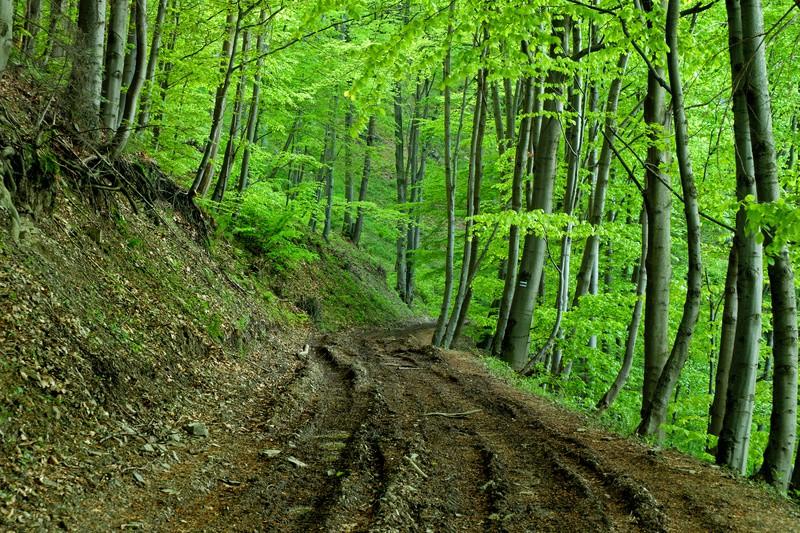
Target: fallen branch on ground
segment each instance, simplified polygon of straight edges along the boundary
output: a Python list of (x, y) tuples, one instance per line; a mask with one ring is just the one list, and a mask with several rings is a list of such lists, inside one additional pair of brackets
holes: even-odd
[(445, 412), (432, 412), (426, 413), (422, 416), (439, 416), (449, 418), (463, 418), (469, 415), (477, 413), (482, 411), (482, 409), (475, 409), (470, 411), (449, 413)]

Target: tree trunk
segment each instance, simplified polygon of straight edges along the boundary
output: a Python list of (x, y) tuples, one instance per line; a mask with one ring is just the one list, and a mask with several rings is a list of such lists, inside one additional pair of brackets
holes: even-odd
[[(604, 217), (606, 194), (608, 186), (613, 153), (612, 144), (617, 125), (616, 116), (622, 84), (622, 79), (629, 55), (627, 53), (620, 56), (617, 63), (617, 75), (611, 84), (608, 95), (606, 104), (604, 132), (604, 139), (598, 164), (598, 168), (588, 218), (589, 223), (598, 229)], [(600, 236), (596, 232), (587, 238), (584, 248), (573, 301), (573, 306), (577, 306), (580, 298), (589, 293), (594, 265), (598, 260)]]
[[(523, 181), (527, 174), (529, 153), (527, 149), (530, 141), (532, 122), (534, 82), (533, 78), (529, 77), (524, 80), (523, 113), (519, 129), (519, 138), (517, 144), (512, 182), (511, 210), (518, 214), (522, 209), (523, 191)], [(495, 355), (499, 355), (505, 334), (516, 287), (519, 262), (520, 242), (520, 229), (518, 225), (512, 224), (509, 231), (509, 239), (507, 265), (503, 291), (499, 304), (497, 324), (493, 341), (493, 351)], [(527, 51), (527, 42), (522, 42), (523, 50)]]
[(441, 346), (446, 332), (454, 278), (454, 255), (456, 226), (455, 221), (455, 187), (456, 183), (452, 165), (451, 110), (451, 90), (449, 84), (451, 65), (451, 52), (452, 44), (454, 4), (450, 4), (450, 21), (448, 27), (448, 45), (443, 64), (444, 100), (443, 114), (444, 128), (444, 150), (445, 190), (447, 225), (447, 246), (445, 254), (445, 280), (441, 306), (432, 342), (433, 346)]
[(220, 69), (223, 79), (216, 91), (214, 108), (212, 115), (210, 134), (205, 144), (204, 153), (193, 183), (189, 191), (190, 198), (196, 195), (204, 196), (207, 191), (214, 173), (216, 155), (217, 155), (227, 97), (227, 92), (230, 85), (234, 67), (235, 55), (240, 27), (239, 13), (230, 12), (227, 17), (226, 22), (228, 30), (227, 37), (223, 44), (222, 49)]
[(646, 203), (648, 210), (648, 253), (646, 266), (648, 279), (646, 290), (644, 340), (645, 362), (642, 398), (642, 413), (650, 403), (664, 365), (669, 355), (669, 316), (670, 284), (672, 276), (671, 261), (671, 192), (669, 188), (669, 176), (664, 174), (666, 155), (662, 147), (665, 135), (665, 91), (659, 83), (659, 78), (663, 78), (663, 68), (656, 67), (648, 72), (648, 86), (644, 106), (644, 119), (648, 129), (648, 147), (646, 163)]
[[(121, 93), (119, 97), (121, 103), (118, 109), (118, 114), (115, 129), (119, 126), (122, 121), (124, 113), (124, 103), (125, 95), (133, 80), (137, 59), (137, 53), (138, 47), (135, 23), (135, 19), (129, 17), (127, 44), (125, 46), (126, 51), (122, 76), (122, 80)], [(135, 7), (131, 5), (131, 11)]]
[(407, 274), (406, 269), (406, 228), (407, 224), (406, 215), (407, 178), (405, 167), (405, 156), (402, 96), (401, 88), (398, 83), (395, 93), (394, 107), (395, 168), (396, 196), (400, 217), (397, 224), (396, 255), (395, 267), (396, 277), (396, 288), (401, 300), (406, 301), (405, 291)]
[(5, 70), (9, 60), (13, 44), (14, 0), (0, 0), (0, 74)]
[[(547, 247), (546, 237), (529, 232), (525, 238), (522, 260), (517, 278), (517, 285), (512, 302), (508, 324), (501, 348), (501, 357), (516, 370), (520, 370), (527, 364), (531, 324), (536, 301), (536, 293), (540, 285)], [(545, 214), (552, 213), (553, 190), (557, 166), (557, 158), (561, 135), (561, 115), (563, 106), (560, 96), (565, 75), (562, 71), (550, 71), (546, 85), (554, 94), (543, 104), (546, 115), (542, 122), (542, 127), (536, 147), (533, 172), (534, 180), (529, 210), (540, 210)], [(569, 49), (562, 22), (555, 30), (564, 50)]]
[[(771, 258), (768, 267), (772, 305), (774, 341), (773, 348), (774, 366), (772, 404), (769, 438), (759, 476), (780, 490), (786, 490), (791, 472), (796, 433), (798, 332), (794, 276), (787, 246), (783, 244)], [(772, 117), (765, 49), (766, 43), (761, 0), (740, 0), (744, 55), (748, 60), (744, 81), (751, 135), (758, 200), (762, 204), (779, 201), (781, 192), (778, 176), (778, 166), (772, 126)], [(770, 246), (774, 229), (769, 227), (765, 233), (765, 246)]]
[(126, 146), (132, 132), (138, 108), (138, 103), (145, 79), (147, 52), (147, 7), (146, 0), (134, 0), (134, 10), (136, 22), (137, 48), (137, 57), (134, 75), (126, 94), (123, 118), (112, 143), (113, 147), (112, 152), (114, 157), (118, 157)]
[(597, 411), (601, 413), (611, 407), (627, 381), (632, 367), (640, 322), (647, 281), (647, 272), (645, 268), (648, 244), (647, 239), (648, 229), (647, 210), (643, 208), (640, 217), (642, 228), (642, 245), (641, 258), (637, 269), (636, 282), (636, 294), (637, 298), (627, 332), (627, 337), (622, 365), (614, 381), (609, 389), (599, 401), (596, 406)]
[[(762, 246), (758, 242), (755, 234), (747, 230), (747, 216), (744, 207), (740, 207), (737, 214), (735, 243), (737, 247), (738, 265), (737, 279), (738, 311), (736, 330), (723, 423), (719, 435), (716, 458), (717, 462), (741, 473), (745, 472), (747, 465), (761, 332), (763, 268)], [(748, 111), (743, 79), (745, 72), (745, 57), (742, 42), (741, 14), (738, 0), (726, 0), (729, 30), (729, 50), (731, 67), (737, 199), (742, 202), (747, 196), (758, 197), (755, 181), (755, 172)]]
[[(80, 0), (78, 8), (78, 25), (74, 50), (73, 66), (71, 74), (70, 91), (72, 95), (72, 117), (80, 130), (93, 130), (97, 128), (99, 116), (103, 75), (103, 49), (105, 33), (105, 22), (106, 0)], [(89, 136), (93, 139), (97, 139), (97, 132), (92, 132)]]
[(23, 36), (21, 49), (24, 54), (31, 56), (35, 53), (36, 39), (40, 28), (41, 8), (41, 0), (28, 0), (27, 5), (25, 19), (25, 35)]
[(682, 80), (680, 72), (679, 38), (680, 0), (669, 0), (667, 12), (665, 33), (668, 47), (667, 61), (672, 98), (672, 108), (675, 127), (675, 144), (683, 196), (684, 214), (686, 219), (688, 255), (687, 289), (682, 316), (670, 355), (661, 373), (649, 404), (644, 406), (642, 420), (637, 431), (641, 435), (651, 435), (660, 434), (662, 425), (666, 420), (669, 401), (689, 354), (689, 349), (700, 311), (702, 282), (701, 227), (697, 195), (688, 143), (688, 126), (685, 112)]
[(155, 82), (155, 75), (159, 58), (161, 43), (162, 31), (167, 9), (168, 0), (160, 0), (154, 27), (146, 73), (145, 78), (145, 91), (143, 95), (138, 121), (139, 128), (142, 130), (149, 124), (153, 90)]
[(53, 58), (59, 58), (64, 57), (64, 51), (62, 30), (67, 8), (67, 0), (51, 0), (50, 5), (48, 32), (48, 37), (46, 53), (46, 60)]
[(120, 114), (120, 105), (123, 71), (125, 63), (126, 48), (129, 24), (130, 0), (111, 0), (110, 10), (111, 12), (107, 40), (105, 58), (105, 77), (103, 87), (103, 101), (101, 107), (101, 117), (102, 125), (108, 132), (110, 137), (115, 132)]
[[(245, 146), (243, 152), (237, 189), (239, 194), (243, 194), (249, 184), (250, 163), (252, 146), (255, 140), (260, 108), (260, 90), (261, 86), (265, 47), (265, 41), (264, 34), (266, 30), (262, 27), (257, 39), (256, 47), (257, 59), (253, 83), (248, 119), (245, 136)], [(260, 16), (262, 26), (266, 18), (266, 11), (262, 9)]]
[(242, 60), (239, 77), (234, 98), (234, 103), (229, 132), (219, 176), (211, 200), (218, 203), (223, 201), (225, 193), (227, 189), (237, 151), (237, 143), (240, 133), (240, 126), (243, 116), (243, 107), (244, 92), (246, 87), (247, 81), (244, 69), (244, 63), (247, 59), (247, 55), (249, 51), (249, 30), (244, 30), (242, 37), (242, 50), (241, 54)]
[(325, 209), (325, 217), (322, 235), (327, 242), (330, 236), (332, 221), (332, 208), (334, 185), (334, 174), (336, 131), (336, 123), (338, 108), (338, 95), (333, 99), (333, 117), (330, 128), (330, 133), (329, 142), (326, 149), (325, 161), (327, 166), (324, 170), (325, 182), (325, 196), (326, 200)]
[(722, 428), (725, 412), (731, 364), (733, 356), (735, 343), (738, 312), (738, 294), (737, 290), (738, 270), (738, 245), (735, 241), (729, 254), (725, 286), (725, 295), (719, 351), (714, 390), (714, 398), (709, 411), (709, 419), (708, 434), (719, 436)]
[[(371, 163), (372, 147), (374, 143), (376, 132), (376, 118), (374, 115), (369, 118), (365, 143), (364, 161), (361, 182), (359, 192), (359, 204), (366, 202), (368, 185), (371, 169)], [(359, 205), (355, 222), (352, 234), (352, 242), (357, 246), (359, 246), (364, 224), (364, 209), (362, 205)]]
[(486, 96), (485, 83), (487, 74), (485, 69), (481, 69), (478, 74), (475, 110), (474, 108), (472, 135), (470, 145), (469, 164), (466, 201), (467, 205), (464, 235), (464, 245), (459, 283), (453, 308), (447, 327), (444, 340), (444, 346), (449, 349), (453, 342), (470, 283), (470, 272), (473, 267), (473, 242), (475, 238), (472, 233), (474, 222), (472, 218), (476, 213), (476, 205), (479, 201), (480, 195), (479, 189), (483, 168), (482, 157), (486, 118)]
[(353, 143), (351, 130), (353, 129), (354, 113), (354, 106), (349, 102), (345, 118), (344, 159), (344, 184), (345, 204), (342, 234), (345, 236), (351, 235), (353, 230), (353, 221), (352, 204), (355, 198), (355, 186), (353, 176), (353, 167), (352, 147)]

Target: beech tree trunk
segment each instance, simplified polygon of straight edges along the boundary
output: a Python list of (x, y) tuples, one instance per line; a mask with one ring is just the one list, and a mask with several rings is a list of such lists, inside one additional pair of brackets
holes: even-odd
[[(70, 93), (73, 99), (71, 107), (74, 121), (82, 131), (97, 129), (99, 116), (103, 75), (103, 51), (105, 32), (105, 22), (106, 0), (80, 0), (78, 7), (78, 23), (70, 85)], [(90, 133), (89, 138), (97, 138), (97, 133)]]
[(355, 198), (355, 186), (353, 176), (353, 169), (352, 138), (351, 131), (353, 127), (354, 115), (354, 106), (349, 102), (345, 117), (344, 160), (344, 184), (345, 204), (342, 234), (345, 236), (351, 235), (353, 230), (353, 221), (352, 204)]
[(219, 176), (212, 197), (212, 201), (217, 202), (222, 202), (227, 189), (237, 151), (237, 144), (240, 133), (240, 126), (243, 116), (243, 105), (244, 93), (247, 81), (243, 65), (249, 51), (249, 30), (244, 30), (242, 38), (242, 64), (234, 98), (234, 103), (229, 132)]
[[(257, 58), (254, 77), (247, 125), (245, 135), (245, 146), (243, 152), (237, 189), (240, 195), (244, 192), (249, 184), (250, 161), (251, 157), (252, 146), (255, 140), (260, 110), (260, 90), (261, 86), (265, 47), (265, 38), (264, 34), (266, 30), (262, 27), (257, 39), (256, 48)], [(262, 9), (260, 16), (262, 26), (266, 18), (266, 11)]]
[(12, 49), (13, 41), (14, 0), (0, 0), (0, 74), (6, 69)]
[(103, 101), (101, 105), (101, 115), (102, 125), (111, 135), (115, 132), (120, 114), (120, 104), (123, 73), (125, 62), (129, 22), (130, 0), (111, 0), (110, 9), (110, 17), (105, 56), (105, 68), (103, 90)]
[(709, 410), (709, 417), (708, 434), (719, 436), (724, 419), (731, 364), (734, 351), (738, 313), (738, 293), (737, 289), (738, 273), (738, 243), (734, 242), (729, 255), (725, 286), (725, 292), (719, 350), (714, 389), (714, 398)]
[[(374, 115), (369, 118), (365, 143), (364, 161), (358, 199), (360, 204), (366, 201), (368, 188), (368, 184), (371, 171), (371, 158), (376, 132), (376, 118)], [(356, 246), (359, 246), (362, 233), (365, 215), (363, 206), (359, 205), (351, 239)]]
[(648, 210), (648, 253), (646, 266), (648, 279), (646, 290), (644, 341), (645, 359), (642, 398), (642, 413), (650, 403), (663, 368), (669, 355), (669, 316), (670, 284), (672, 276), (671, 261), (671, 192), (669, 188), (669, 177), (663, 173), (666, 162), (666, 155), (662, 147), (665, 135), (665, 91), (658, 81), (663, 78), (663, 68), (655, 67), (648, 74), (647, 94), (644, 105), (644, 119), (648, 129), (648, 146), (646, 164), (646, 203)]
[[(787, 246), (783, 244), (771, 257), (768, 267), (773, 320), (773, 357), (774, 361), (772, 407), (769, 438), (759, 476), (780, 490), (786, 490), (791, 473), (797, 422), (797, 380), (798, 332), (794, 276)], [(778, 165), (772, 125), (772, 114), (766, 60), (766, 43), (761, 0), (741, 0), (741, 12), (744, 56), (747, 60), (744, 82), (750, 126), (758, 200), (762, 203), (776, 202), (780, 198), (781, 190), (778, 178)], [(765, 230), (765, 246), (770, 247), (775, 228)]]
[(406, 234), (407, 222), (405, 208), (407, 192), (407, 179), (405, 167), (405, 154), (402, 93), (399, 83), (396, 87), (393, 107), (394, 111), (395, 166), (396, 196), (400, 217), (397, 224), (396, 253), (395, 269), (396, 277), (395, 288), (402, 300), (406, 301), (405, 289), (406, 285), (406, 245), (407, 241)]
[(190, 198), (196, 195), (204, 196), (208, 189), (215, 169), (215, 161), (218, 150), (227, 98), (227, 94), (234, 69), (235, 54), (240, 28), (239, 12), (230, 11), (227, 17), (226, 23), (228, 30), (227, 37), (223, 43), (220, 68), (222, 80), (216, 91), (215, 104), (212, 115), (210, 132), (205, 144), (204, 153), (193, 183), (189, 191)]
[(55, 58), (60, 58), (64, 56), (63, 36), (62, 33), (67, 7), (67, 0), (51, 0), (50, 6), (47, 47), (46, 54), (46, 59)]
[(454, 4), (450, 4), (450, 21), (448, 25), (448, 44), (443, 64), (444, 98), (443, 114), (444, 128), (444, 156), (446, 211), (447, 221), (447, 246), (445, 254), (445, 280), (441, 306), (432, 341), (433, 346), (441, 346), (445, 336), (454, 279), (454, 256), (456, 227), (455, 222), (455, 177), (452, 165), (451, 102), (451, 90), (448, 82), (451, 70), (451, 52), (452, 44)]
[(697, 195), (688, 142), (688, 127), (684, 104), (683, 88), (680, 70), (679, 38), (680, 0), (669, 0), (667, 12), (665, 33), (668, 47), (667, 61), (672, 99), (672, 108), (675, 127), (675, 144), (683, 196), (684, 214), (686, 219), (688, 255), (687, 289), (682, 316), (670, 355), (661, 373), (649, 404), (644, 406), (641, 422), (637, 431), (641, 435), (660, 435), (662, 425), (666, 420), (669, 401), (681, 372), (688, 357), (691, 341), (700, 311), (702, 282), (701, 227)]
[(168, 0), (160, 0), (156, 17), (149, 54), (145, 79), (145, 87), (138, 119), (138, 123), (140, 130), (146, 128), (149, 123), (153, 91), (155, 83), (155, 75), (158, 64), (161, 45), (162, 31), (167, 9)]
[(641, 319), (642, 310), (647, 281), (646, 260), (648, 243), (647, 239), (648, 229), (647, 211), (643, 207), (640, 218), (642, 228), (641, 257), (636, 273), (636, 300), (627, 332), (627, 337), (622, 365), (614, 381), (604, 395), (598, 402), (596, 406), (597, 411), (601, 413), (611, 407), (627, 381), (632, 367)]
[[(522, 259), (517, 278), (517, 285), (512, 302), (508, 324), (501, 348), (501, 357), (515, 369), (519, 371), (527, 364), (531, 326), (537, 291), (540, 285), (547, 247), (546, 237), (529, 232), (525, 238)], [(565, 74), (559, 71), (551, 71), (548, 76), (547, 87), (553, 93), (544, 104), (544, 109), (547, 113), (543, 120), (535, 153), (533, 173), (534, 179), (529, 210), (540, 210), (546, 214), (552, 213), (553, 190), (558, 160), (558, 149), (560, 142), (562, 129), (560, 116), (563, 110), (560, 94), (563, 90)], [(557, 38), (562, 41), (562, 50), (570, 50), (562, 21), (555, 29)]]
[[(737, 247), (738, 265), (737, 277), (738, 311), (736, 330), (723, 423), (719, 433), (716, 457), (717, 462), (743, 474), (747, 466), (761, 331), (763, 268), (762, 246), (758, 242), (755, 235), (746, 229), (747, 215), (741, 206), (737, 214), (735, 243)], [(746, 61), (742, 44), (741, 12), (738, 0), (726, 0), (729, 30), (729, 50), (731, 67), (737, 200), (743, 201), (749, 194), (758, 200), (758, 193), (755, 183), (755, 172), (748, 111), (743, 79)]]
[(31, 56), (35, 51), (37, 36), (40, 28), (41, 8), (41, 0), (27, 0), (24, 28), (25, 28), (25, 35), (23, 36), (21, 49), (26, 55)]
[(121, 123), (113, 140), (113, 156), (118, 157), (127, 145), (134, 127), (139, 100), (145, 80), (147, 53), (147, 7), (146, 0), (134, 0), (134, 10), (136, 23), (137, 45), (137, 60), (133, 79), (126, 93), (124, 112)]
[[(530, 141), (533, 120), (531, 115), (533, 111), (534, 99), (534, 83), (533, 78), (529, 77), (524, 80), (523, 114), (521, 118), (512, 179), (512, 188), (511, 209), (516, 213), (521, 212), (523, 199), (523, 182), (527, 174), (529, 153), (527, 149)], [(493, 341), (493, 352), (496, 356), (500, 354), (517, 283), (520, 248), (520, 227), (513, 223), (509, 228), (508, 253), (503, 292), (499, 304), (497, 324)], [(523, 51), (527, 53), (528, 44), (523, 41), (522, 46)]]

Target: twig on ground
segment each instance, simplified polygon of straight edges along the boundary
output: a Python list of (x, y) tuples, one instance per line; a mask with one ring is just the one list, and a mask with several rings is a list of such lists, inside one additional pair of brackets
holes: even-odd
[(463, 418), (468, 416), (482, 411), (482, 409), (475, 409), (470, 411), (449, 413), (445, 412), (432, 412), (426, 413), (422, 416), (439, 416), (449, 418)]

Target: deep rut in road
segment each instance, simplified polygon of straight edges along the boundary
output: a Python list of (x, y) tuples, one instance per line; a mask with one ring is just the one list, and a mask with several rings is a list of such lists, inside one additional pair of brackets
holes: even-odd
[(428, 346), (429, 329), (417, 327), (390, 333), (374, 332), (316, 339), (312, 348), (299, 355), (297, 370), (263, 402), (246, 437), (229, 437), (226, 476), (237, 481), (217, 484), (211, 490), (189, 492), (166, 510), (151, 509), (137, 523), (146, 529), (169, 531), (498, 531), (609, 531), (798, 530), (796, 509), (750, 485), (737, 482), (711, 466), (672, 452), (654, 451), (645, 444), (604, 433), (574, 413), (566, 412), (546, 401), (521, 392), (488, 375), (478, 358), (470, 354), (437, 350)]

